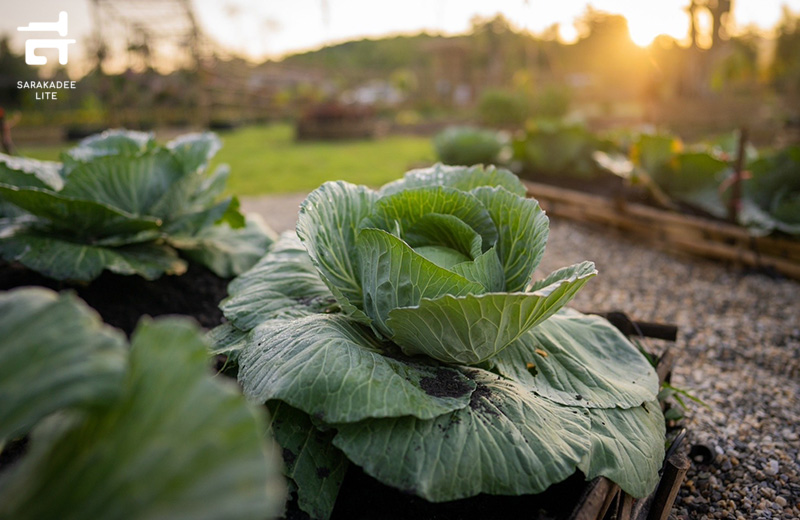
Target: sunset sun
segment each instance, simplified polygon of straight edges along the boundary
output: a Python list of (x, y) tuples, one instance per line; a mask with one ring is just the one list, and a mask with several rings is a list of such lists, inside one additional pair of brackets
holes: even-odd
[(632, 9), (624, 14), (628, 21), (629, 30), (631, 39), (638, 46), (645, 47), (652, 43), (657, 36), (664, 34), (679, 40), (685, 39), (688, 32), (688, 17), (684, 12), (677, 10), (657, 13), (647, 9), (647, 5), (643, 4), (640, 9)]

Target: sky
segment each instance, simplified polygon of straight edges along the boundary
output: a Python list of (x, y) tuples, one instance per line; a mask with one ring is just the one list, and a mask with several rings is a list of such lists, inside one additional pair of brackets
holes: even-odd
[[(554, 24), (560, 24), (560, 36), (568, 42), (578, 35), (573, 23), (586, 9), (586, 0), (406, 0), (398, 1), (376, 0), (189, 0), (193, 5), (201, 29), (232, 52), (256, 61), (320, 47), (327, 43), (399, 33), (408, 34), (425, 30), (438, 33), (455, 34), (468, 30), (472, 18), (477, 15), (487, 17), (500, 12), (517, 27), (539, 33)], [(14, 49), (22, 53), (25, 40), (31, 33), (18, 32), (17, 27), (33, 22), (55, 22), (61, 10), (69, 14), (69, 37), (79, 41), (70, 50), (70, 72), (80, 74), (87, 51), (87, 38), (93, 33), (91, 0), (0, 0), (0, 34), (10, 34)], [(596, 9), (626, 16), (634, 43), (647, 46), (657, 34), (667, 34), (681, 40), (688, 35), (688, 18), (684, 10), (690, 0), (594, 0), (589, 3)], [(740, 30), (753, 24), (765, 30), (773, 27), (780, 19), (783, 5), (800, 14), (800, 0), (733, 0), (734, 25)], [(160, 0), (136, 0), (145, 4)]]

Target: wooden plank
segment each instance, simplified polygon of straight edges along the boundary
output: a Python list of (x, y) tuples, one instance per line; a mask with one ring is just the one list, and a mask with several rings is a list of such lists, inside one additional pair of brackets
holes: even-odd
[(656, 367), (656, 372), (658, 376), (659, 382), (661, 385), (665, 382), (669, 382), (674, 362), (675, 355), (672, 348), (667, 348), (662, 355)]
[(672, 223), (685, 227), (701, 230), (734, 239), (739, 239), (747, 242), (754, 241), (762, 247), (784, 250), (789, 254), (800, 256), (800, 242), (770, 237), (759, 237), (753, 236), (744, 228), (731, 224), (659, 209), (636, 203), (628, 203), (622, 204), (604, 197), (532, 182), (525, 181), (529, 194), (536, 198), (542, 198), (574, 205), (582, 205), (620, 210), (623, 213), (657, 222)]
[(617, 514), (616, 520), (631, 520), (634, 500), (630, 495), (625, 494), (622, 499)]
[(589, 482), (586, 489), (578, 501), (577, 505), (568, 518), (568, 520), (597, 520), (601, 519), (614, 497), (619, 491), (619, 487), (608, 479), (604, 477), (598, 477)]
[(609, 225), (627, 232), (633, 233), (662, 247), (683, 251), (702, 256), (736, 262), (753, 267), (768, 268), (800, 280), (800, 242), (770, 237), (754, 237), (744, 228), (731, 224), (658, 209), (647, 206), (537, 183), (525, 182), (529, 194), (537, 198), (545, 211), (552, 215), (579, 221)]
[(709, 241), (701, 243), (675, 238), (672, 242), (683, 250), (708, 257), (738, 262), (755, 267), (770, 268), (796, 279), (800, 279), (800, 264), (790, 260), (763, 255), (747, 250)]

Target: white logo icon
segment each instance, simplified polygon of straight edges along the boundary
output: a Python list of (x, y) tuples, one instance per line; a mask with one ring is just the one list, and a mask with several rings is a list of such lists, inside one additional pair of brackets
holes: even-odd
[[(25, 60), (28, 65), (43, 65), (47, 63), (47, 57), (36, 55), (35, 51), (39, 49), (57, 49), (59, 63), (65, 66), (68, 62), (68, 45), (77, 42), (73, 39), (60, 38), (62, 39), (28, 39), (26, 42)], [(17, 30), (23, 32), (56, 32), (62, 37), (67, 35), (68, 27), (68, 16), (67, 12), (61, 11), (57, 22), (33, 22), (25, 27), (18, 27)]]

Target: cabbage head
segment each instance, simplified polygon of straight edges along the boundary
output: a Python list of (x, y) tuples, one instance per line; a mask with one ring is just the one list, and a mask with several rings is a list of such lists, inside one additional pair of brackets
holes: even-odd
[(664, 453), (664, 419), (656, 400), (658, 385), (656, 373), (638, 349), (605, 320), (563, 307), (596, 272), (591, 261), (566, 267), (533, 281), (548, 235), (548, 218), (514, 175), (500, 168), (436, 166), (411, 172), (377, 191), (343, 182), (329, 182), (312, 192), (301, 206), (296, 234), (284, 234), (254, 268), (232, 282), (222, 308), (229, 322), (211, 332), (217, 351), (238, 363), (238, 377), (247, 397), (272, 409), (272, 429), (283, 448), (288, 476), (296, 487), (299, 506), (316, 519), (330, 515), (346, 466), (352, 462), (381, 482), (435, 502), (454, 500), (482, 493), (508, 495), (538, 493), (580, 470), (588, 478), (605, 475), (637, 498), (649, 494), (655, 486)]

